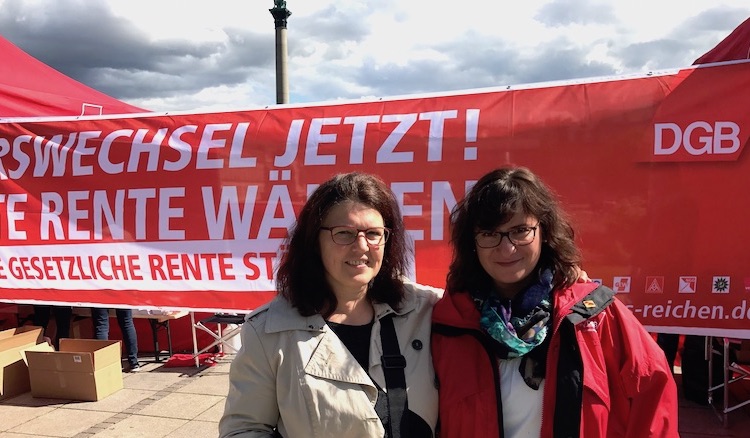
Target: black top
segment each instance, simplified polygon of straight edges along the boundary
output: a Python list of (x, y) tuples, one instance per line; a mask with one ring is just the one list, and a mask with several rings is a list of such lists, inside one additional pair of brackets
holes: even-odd
[[(369, 375), (369, 359), (370, 341), (372, 333), (373, 321), (365, 325), (358, 326), (336, 323), (327, 321), (328, 325)], [(424, 437), (433, 437), (430, 426), (420, 417), (412, 412), (407, 408), (403, 415), (409, 420), (403, 422), (408, 426), (400, 425), (399, 437), (419, 438)], [(390, 427), (390, 416), (388, 410), (388, 396), (383, 389), (378, 386), (378, 397), (375, 409), (386, 431), (385, 438), (391, 438)]]
[(371, 334), (374, 321), (364, 325), (357, 326), (353, 325), (341, 324), (327, 321), (328, 325), (352, 354), (365, 371), (369, 373), (369, 355)]

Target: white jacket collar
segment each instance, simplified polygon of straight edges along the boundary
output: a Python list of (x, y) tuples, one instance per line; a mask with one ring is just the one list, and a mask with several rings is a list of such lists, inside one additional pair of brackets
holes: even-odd
[[(317, 314), (305, 317), (300, 315), (296, 308), (292, 307), (286, 299), (280, 296), (276, 296), (267, 306), (269, 310), (265, 328), (267, 333), (279, 332), (289, 330), (299, 330), (324, 331), (325, 321), (321, 315)], [(415, 309), (417, 305), (417, 297), (413, 292), (414, 286), (406, 282), (404, 296), (398, 309), (393, 309), (390, 305), (383, 303), (373, 303), (376, 318), (380, 319), (390, 313), (394, 313), (398, 315), (403, 315)]]

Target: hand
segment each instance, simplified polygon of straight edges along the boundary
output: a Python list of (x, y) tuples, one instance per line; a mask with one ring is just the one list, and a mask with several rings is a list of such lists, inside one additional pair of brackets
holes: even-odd
[(578, 275), (577, 282), (581, 283), (592, 282), (591, 278), (587, 275), (586, 271), (581, 269), (579, 267), (575, 268), (577, 269)]

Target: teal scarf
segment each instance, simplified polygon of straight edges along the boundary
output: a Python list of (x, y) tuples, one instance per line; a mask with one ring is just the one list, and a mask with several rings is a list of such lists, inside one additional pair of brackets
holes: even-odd
[(551, 320), (551, 297), (553, 273), (549, 270), (545, 270), (539, 274), (539, 281), (520, 293), (512, 300), (504, 300), (491, 293), (484, 299), (476, 297), (479, 294), (472, 294), (480, 314), (480, 326), (495, 342), (495, 351), (500, 359), (524, 358), (519, 370), (530, 387), (537, 389), (544, 375), (544, 367), (546, 360), (546, 340)]

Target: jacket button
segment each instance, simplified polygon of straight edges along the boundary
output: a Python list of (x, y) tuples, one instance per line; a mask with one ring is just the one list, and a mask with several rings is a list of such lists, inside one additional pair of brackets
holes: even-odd
[(423, 345), (421, 341), (419, 340), (414, 340), (412, 343), (412, 347), (416, 350), (421, 350), (423, 347)]

